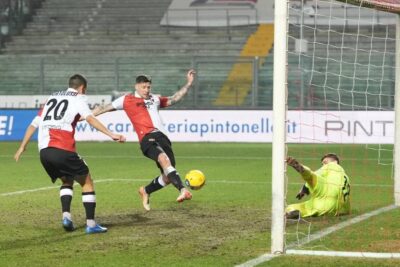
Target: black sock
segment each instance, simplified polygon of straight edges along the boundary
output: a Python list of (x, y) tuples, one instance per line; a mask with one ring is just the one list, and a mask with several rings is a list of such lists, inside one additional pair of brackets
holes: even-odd
[(73, 187), (71, 186), (61, 186), (60, 189), (60, 195), (62, 210), (62, 212), (70, 212), (71, 203), (72, 201), (73, 191)]
[(157, 177), (153, 179), (145, 188), (146, 193), (149, 194), (150, 194), (163, 188), (163, 184), (162, 186), (159, 182), (159, 177)]
[(94, 191), (92, 192), (83, 192), (82, 195), (82, 201), (85, 209), (86, 215), (86, 219), (89, 220), (94, 220), (95, 215), (96, 201), (95, 193)]
[(167, 174), (167, 176), (172, 184), (180, 191), (184, 187), (180, 177), (176, 170), (173, 171)]

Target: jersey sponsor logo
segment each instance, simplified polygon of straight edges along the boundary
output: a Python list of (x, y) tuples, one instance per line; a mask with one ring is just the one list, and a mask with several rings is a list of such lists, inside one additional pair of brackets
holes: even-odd
[(150, 98), (149, 100), (145, 100), (144, 103), (147, 109), (151, 109), (149, 108), (155, 104), (155, 102), (154, 98)]
[(149, 98), (151, 99), (145, 100), (142, 102), (137, 102), (136, 105), (138, 107), (143, 107), (147, 109), (149, 109), (155, 104), (155, 100), (153, 98)]

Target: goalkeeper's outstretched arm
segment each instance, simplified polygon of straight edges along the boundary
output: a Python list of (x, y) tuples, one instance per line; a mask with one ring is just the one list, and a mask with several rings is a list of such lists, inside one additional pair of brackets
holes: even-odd
[(315, 173), (309, 168), (308, 167), (303, 165), (298, 161), (295, 159), (291, 157), (287, 157), (286, 161), (289, 166), (293, 167), (296, 171), (300, 173), (303, 179), (313, 188), (315, 187), (317, 181), (317, 177)]

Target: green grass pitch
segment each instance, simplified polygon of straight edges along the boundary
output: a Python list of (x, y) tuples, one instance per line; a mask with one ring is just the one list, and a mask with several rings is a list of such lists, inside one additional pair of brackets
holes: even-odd
[[(17, 142), (2, 142), (0, 146), (0, 266), (234, 266), (269, 252), (270, 246), (271, 172), (271, 144), (216, 143), (173, 143), (178, 171), (183, 175), (191, 169), (203, 170), (207, 179), (206, 184), (200, 191), (193, 191), (193, 200), (176, 204), (177, 190), (171, 186), (151, 195), (151, 212), (144, 212), (136, 190), (158, 175), (158, 170), (153, 162), (142, 155), (137, 143), (118, 144), (109, 142), (99, 143), (82, 142), (77, 144), (79, 153), (89, 165), (95, 184), (97, 199), (97, 221), (110, 229), (107, 234), (89, 235), (84, 234), (85, 221), (79, 185), (75, 185), (72, 213), (74, 222), (78, 229), (71, 233), (64, 232), (61, 226), (61, 211), (59, 197), (59, 182), (53, 185), (40, 165), (36, 145), (32, 142), (19, 162), (15, 163), (12, 157), (18, 146)], [(352, 181), (352, 215), (336, 218), (313, 218), (304, 223), (287, 225), (287, 244), (297, 241), (296, 232), (317, 231), (359, 215), (393, 203), (393, 185), (391, 165), (377, 165), (377, 151), (354, 145), (289, 145), (289, 153), (314, 169), (318, 168), (321, 155), (327, 152), (335, 152), (342, 156), (344, 166)], [(306, 249), (354, 251), (398, 252), (400, 248), (400, 212), (396, 209), (339, 231), (306, 245)], [(281, 256), (259, 266), (398, 266), (400, 261), (390, 260)], [(288, 170), (288, 185), (287, 202), (292, 203), (302, 181), (292, 170)], [(20, 194), (7, 194), (21, 190)]]

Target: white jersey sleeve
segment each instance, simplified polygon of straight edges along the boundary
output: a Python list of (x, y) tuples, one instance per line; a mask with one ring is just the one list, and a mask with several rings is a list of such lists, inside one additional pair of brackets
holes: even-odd
[(31, 125), (36, 128), (40, 127), (39, 126), (40, 120), (40, 116), (38, 115), (36, 116), (34, 116), (36, 117), (32, 120)]
[(77, 106), (79, 107), (78, 111), (81, 117), (85, 118), (90, 115), (93, 115), (91, 110), (89, 109), (87, 96), (85, 95), (79, 95), (78, 98), (80, 103)]
[(112, 102), (112, 106), (117, 110), (121, 110), (123, 109), (124, 99), (125, 101), (125, 96), (126, 95), (122, 96), (116, 99)]

